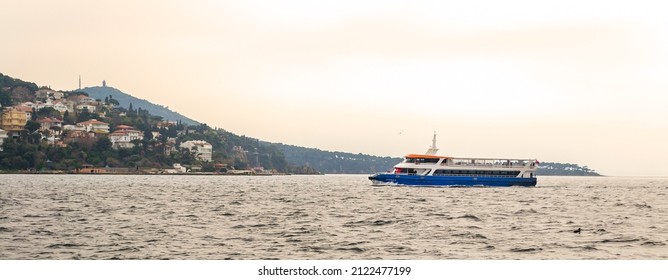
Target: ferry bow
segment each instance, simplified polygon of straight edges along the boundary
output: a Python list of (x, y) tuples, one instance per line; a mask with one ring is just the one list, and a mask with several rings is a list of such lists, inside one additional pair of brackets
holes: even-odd
[(471, 158), (440, 156), (436, 155), (438, 149), (436, 145), (436, 134), (434, 134), (432, 145), (425, 154), (410, 154), (405, 156), (403, 161), (394, 166), (393, 170), (389, 172), (373, 174), (368, 178), (376, 185), (396, 185), (419, 186), (487, 186), (499, 187), (518, 186), (534, 186), (538, 183), (535, 174), (539, 162), (535, 159), (489, 158)]

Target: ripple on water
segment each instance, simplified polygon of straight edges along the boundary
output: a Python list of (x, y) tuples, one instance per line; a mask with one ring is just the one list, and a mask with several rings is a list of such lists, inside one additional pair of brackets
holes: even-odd
[(84, 244), (70, 243), (55, 243), (57, 244), (52, 244), (47, 246), (47, 248), (65, 248), (78, 247), (85, 246)]
[(451, 234), (455, 237), (460, 237), (472, 239), (488, 239), (487, 237), (483, 235), (478, 233), (467, 232), (463, 233)]
[(525, 248), (518, 247), (510, 249), (511, 252), (524, 253), (535, 253), (543, 250), (542, 248), (538, 247), (531, 247)]
[(647, 241), (640, 244), (643, 246), (665, 246), (666, 244), (664, 242), (658, 241)]
[(602, 240), (596, 242), (600, 243), (630, 243), (642, 241), (641, 240), (637, 238), (633, 238), (617, 237), (619, 238), (605, 239)]
[(449, 220), (458, 219), (470, 220), (478, 222), (482, 220), (481, 219), (474, 215), (470, 214), (464, 214), (466, 215), (455, 217), (450, 217), (446, 218)]

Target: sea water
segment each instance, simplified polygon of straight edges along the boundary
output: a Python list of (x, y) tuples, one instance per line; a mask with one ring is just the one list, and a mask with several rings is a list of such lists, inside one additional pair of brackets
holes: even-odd
[(386, 259), (668, 259), (668, 178), (602, 177), (539, 177), (537, 187), (479, 188), (374, 187), (363, 175), (287, 176), (209, 176), (55, 175), (0, 175), (0, 259)]

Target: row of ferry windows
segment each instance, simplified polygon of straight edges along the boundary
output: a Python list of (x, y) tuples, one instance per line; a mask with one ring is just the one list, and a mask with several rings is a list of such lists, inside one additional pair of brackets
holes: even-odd
[(507, 171), (485, 170), (435, 170), (433, 175), (437, 176), (440, 175), (450, 175), (454, 174), (457, 175), (485, 175), (506, 176), (517, 176), (521, 171)]
[[(523, 165), (526, 163), (523, 161), (509, 161), (511, 160), (503, 161), (496, 161), (492, 162), (483, 160), (454, 160), (454, 164), (459, 165), (511, 165), (509, 166), (518, 165)], [(404, 161), (407, 163), (418, 163), (416, 164), (425, 163), (438, 163), (441, 158), (408, 158)]]
[(407, 158), (406, 161), (406, 163), (436, 163), (441, 159), (439, 158)]

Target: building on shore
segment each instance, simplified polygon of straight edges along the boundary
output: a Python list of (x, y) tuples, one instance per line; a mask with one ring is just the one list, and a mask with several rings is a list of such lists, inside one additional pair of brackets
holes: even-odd
[(212, 161), (212, 145), (205, 141), (201, 140), (193, 140), (189, 141), (181, 142), (180, 147), (182, 149), (187, 149), (190, 151), (194, 152), (196, 156), (199, 160), (208, 162)]

